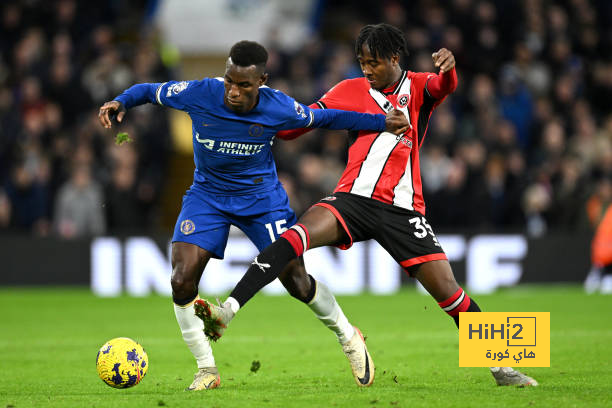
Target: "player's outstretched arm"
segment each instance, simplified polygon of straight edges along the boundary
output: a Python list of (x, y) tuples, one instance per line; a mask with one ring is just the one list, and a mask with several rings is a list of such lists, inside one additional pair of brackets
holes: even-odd
[(381, 114), (369, 114), (333, 109), (314, 109), (309, 111), (312, 116), (310, 123), (307, 127), (318, 128), (323, 128), (335, 130), (339, 130), (343, 129), (350, 130), (366, 130), (383, 131), (385, 128), (385, 116)]
[(156, 103), (156, 91), (160, 88), (162, 84), (150, 83), (143, 83), (141, 84), (137, 84), (127, 89), (112, 101), (108, 101), (100, 108), (98, 116), (101, 125), (105, 128), (112, 128), (111, 116), (115, 114), (117, 115), (117, 121), (121, 123), (126, 113), (127, 109), (147, 103)]

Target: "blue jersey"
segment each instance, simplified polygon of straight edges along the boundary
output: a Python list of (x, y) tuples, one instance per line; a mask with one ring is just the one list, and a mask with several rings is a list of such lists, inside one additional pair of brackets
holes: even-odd
[(259, 89), (259, 98), (255, 107), (247, 113), (236, 113), (224, 104), (224, 84), (222, 78), (206, 78), (202, 80), (144, 84), (135, 85), (125, 91), (115, 99), (123, 104), (127, 109), (148, 102), (171, 107), (188, 113), (192, 121), (194, 159), (195, 163), (194, 183), (206, 191), (221, 194), (249, 194), (269, 191), (277, 187), (278, 181), (275, 164), (272, 156), (271, 147), (275, 134), (280, 130), (310, 127), (322, 127), (332, 129), (365, 130), (385, 130), (384, 116), (334, 110), (312, 110), (279, 91), (264, 86)]

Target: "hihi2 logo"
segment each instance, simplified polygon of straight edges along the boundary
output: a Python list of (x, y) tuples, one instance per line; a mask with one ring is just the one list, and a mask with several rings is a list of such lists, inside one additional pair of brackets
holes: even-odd
[(459, 367), (494, 367), (501, 366), (550, 367), (550, 312), (536, 312), (532, 313), (520, 312), (515, 313), (497, 312), (481, 312), (477, 313), (463, 312), (460, 315), (459, 344)]

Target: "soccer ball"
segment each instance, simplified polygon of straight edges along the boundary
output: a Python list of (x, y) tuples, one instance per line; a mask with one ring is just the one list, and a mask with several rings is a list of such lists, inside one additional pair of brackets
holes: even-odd
[(99, 349), (96, 359), (96, 363), (98, 375), (107, 385), (116, 388), (128, 388), (137, 385), (147, 373), (148, 369), (148, 357), (144, 349), (140, 344), (129, 338), (119, 337), (108, 341)]

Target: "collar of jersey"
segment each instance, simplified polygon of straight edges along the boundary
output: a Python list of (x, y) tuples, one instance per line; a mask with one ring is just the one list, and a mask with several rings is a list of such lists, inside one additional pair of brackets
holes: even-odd
[(394, 94), (395, 92), (399, 90), (400, 86), (399, 86), (403, 81), (406, 75), (406, 71), (402, 71), (402, 73), (399, 79), (394, 83), (380, 92), (384, 94), (385, 95)]

